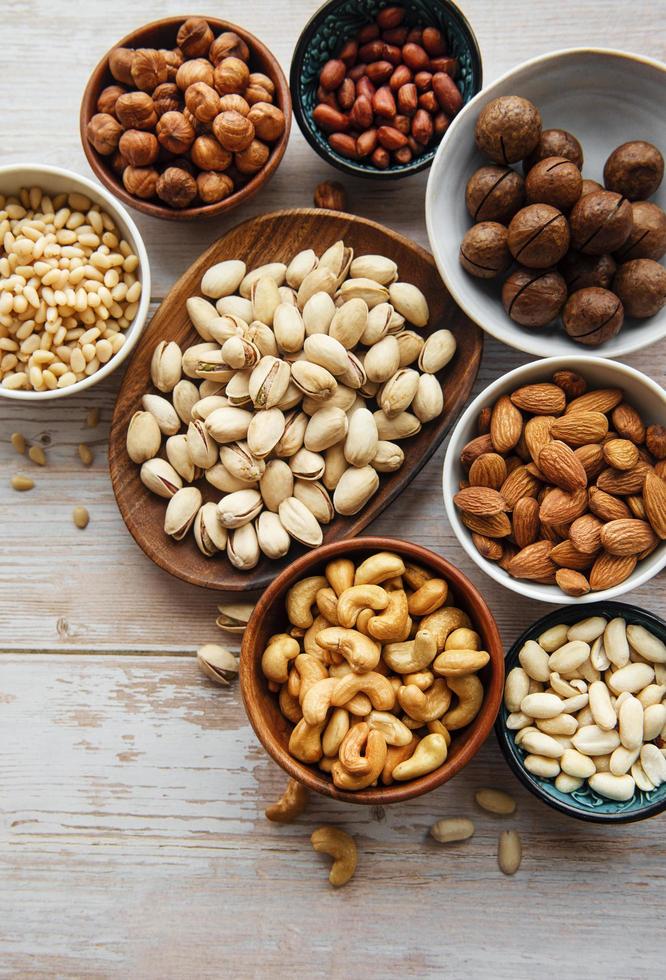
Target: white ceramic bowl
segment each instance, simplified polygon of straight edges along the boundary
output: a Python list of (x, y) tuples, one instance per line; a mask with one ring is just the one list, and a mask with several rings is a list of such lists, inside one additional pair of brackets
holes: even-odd
[(483, 407), (493, 405), (499, 397), (527, 384), (550, 380), (554, 371), (566, 369), (576, 371), (586, 379), (589, 387), (618, 387), (624, 390), (627, 401), (639, 411), (647, 424), (654, 423), (666, 425), (666, 391), (657, 383), (635, 369), (615, 361), (589, 356), (579, 355), (535, 361), (515, 369), (491, 384), (468, 406), (453, 431), (445, 458), (443, 472), (443, 491), (446, 513), (456, 536), (469, 557), (487, 574), (497, 582), (521, 595), (545, 602), (560, 604), (583, 604), (617, 597), (642, 585), (653, 577), (666, 566), (666, 541), (662, 542), (654, 552), (638, 564), (634, 572), (618, 586), (602, 591), (592, 592), (580, 598), (569, 597), (555, 585), (546, 585), (513, 578), (496, 564), (483, 558), (472, 542), (471, 533), (463, 524), (452, 499), (466, 473), (460, 462), (461, 450), (477, 433), (478, 414)]
[(126, 340), (122, 348), (111, 359), (92, 375), (65, 388), (39, 392), (28, 390), (12, 390), (0, 386), (0, 397), (29, 401), (43, 401), (77, 394), (109, 376), (128, 356), (138, 341), (145, 326), (150, 302), (151, 282), (148, 255), (137, 227), (123, 206), (102, 186), (71, 171), (59, 167), (21, 163), (0, 167), (0, 194), (16, 195), (22, 187), (40, 186), (50, 194), (78, 192), (83, 193), (109, 213), (122, 235), (139, 259), (138, 276), (142, 283), (142, 291), (136, 316), (124, 332)]
[[(427, 186), (426, 217), (429, 240), (440, 273), (454, 299), (475, 322), (493, 336), (512, 347), (541, 357), (580, 352), (587, 350), (569, 338), (560, 325), (530, 329), (513, 322), (504, 312), (501, 301), (501, 280), (480, 280), (463, 271), (458, 258), (460, 241), (472, 223), (464, 202), (466, 182), (478, 167), (490, 162), (475, 148), (474, 129), (480, 109), (498, 96), (516, 94), (532, 100), (541, 112), (544, 128), (563, 128), (578, 136), (584, 151), (584, 176), (601, 182), (604, 162), (615, 147), (631, 139), (649, 140), (666, 152), (666, 65), (638, 56), (617, 51), (590, 49), (571, 49), (540, 56), (506, 73), (472, 99), (452, 122), (434, 158)], [(666, 336), (666, 308), (647, 320), (627, 320), (618, 335), (601, 346), (587, 351), (606, 357), (617, 357), (647, 346)], [(666, 209), (666, 180), (652, 200)]]

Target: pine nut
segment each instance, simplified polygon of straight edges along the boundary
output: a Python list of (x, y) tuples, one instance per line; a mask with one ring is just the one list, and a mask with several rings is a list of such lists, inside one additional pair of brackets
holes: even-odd
[(99, 408), (95, 406), (89, 409), (86, 416), (86, 426), (89, 428), (95, 428), (99, 424), (100, 418), (100, 412)]
[(77, 506), (73, 512), (73, 520), (77, 528), (81, 529), (85, 529), (89, 522), (89, 512), (84, 506)]
[(34, 486), (34, 481), (30, 478), (21, 474), (14, 475), (11, 480), (12, 488), (18, 491), (26, 491), (31, 490)]
[(520, 866), (522, 858), (522, 849), (520, 837), (516, 831), (503, 831), (500, 835), (498, 845), (498, 862), (500, 870), (506, 875), (510, 876), (516, 873)]
[(23, 455), (26, 451), (26, 441), (23, 435), (18, 432), (13, 432), (10, 438), (11, 443), (16, 452)]
[(28, 451), (28, 456), (30, 460), (40, 466), (44, 466), (46, 463), (46, 457), (43, 448), (37, 445), (33, 445)]
[(94, 458), (91, 448), (86, 444), (83, 443), (78, 446), (78, 451), (79, 457), (84, 466), (89, 466), (92, 464)]
[(439, 843), (450, 843), (468, 839), (474, 834), (475, 828), (473, 822), (466, 818), (446, 818), (438, 821), (431, 827), (430, 832), (431, 836)]

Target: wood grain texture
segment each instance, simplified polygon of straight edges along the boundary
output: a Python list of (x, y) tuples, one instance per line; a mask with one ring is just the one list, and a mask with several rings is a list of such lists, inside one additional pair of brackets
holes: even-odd
[[(105, 442), (121, 372), (89, 393), (43, 406), (0, 402), (0, 633), (6, 652), (0, 659), (0, 975), (15, 978), (196, 978), (290, 976), (345, 978), (353, 973), (374, 977), (532, 978), (553, 962), (559, 972), (599, 980), (662, 977), (660, 918), (666, 875), (664, 817), (618, 829), (579, 824), (542, 806), (513, 779), (492, 736), (461, 775), (427, 797), (377, 811), (317, 797), (297, 825), (269, 825), (262, 811), (284, 788), (284, 776), (257, 743), (243, 712), (237, 687), (222, 691), (200, 676), (190, 656), (201, 642), (222, 638), (213, 623), (218, 596), (175, 580), (154, 566), (126, 534), (109, 482)], [(76, 128), (81, 95), (93, 66), (119, 37), (149, 20), (185, 12), (179, 0), (52, 5), (44, 0), (6, 0), (3, 6), (3, 76), (12, 86), (3, 106), (3, 160), (37, 159), (89, 173)], [(584, 0), (565, 8), (549, 2), (466, 0), (463, 6), (479, 38), (487, 82), (528, 57), (571, 45), (608, 46), (666, 58), (663, 10), (649, 0)], [(208, 222), (173, 226), (134, 212), (151, 257), (154, 297), (158, 301), (201, 251), (242, 218), (280, 208), (308, 206), (318, 181), (340, 176), (311, 152), (295, 127), (283, 163), (271, 183), (240, 212)], [(507, 645), (548, 608), (502, 590), (466, 560), (446, 521), (441, 500), (443, 445), (402, 496), (367, 530), (400, 536), (433, 549), (461, 567), (486, 596)], [(390, 188), (345, 179), (351, 211), (383, 222), (427, 247), (423, 210), (426, 173)], [(266, 41), (288, 71), (291, 48), (316, 2), (293, 0), (286, 6), (228, 0), (223, 13)], [(340, 893), (329, 888), (326, 861), (311, 851), (308, 834), (320, 823), (339, 823), (356, 836), (361, 856), (355, 880)], [(483, 784), (508, 789), (518, 799), (518, 814), (506, 825), (475, 810), (472, 791)], [(433, 820), (446, 815), (472, 815), (477, 832), (470, 842), (443, 849), (426, 837)], [(521, 831), (524, 865), (512, 880), (500, 875), (496, 865), (497, 834), (504, 825)], [(530, 358), (488, 341), (474, 391)], [(16, 456), (7, 441), (16, 428), (47, 447), (47, 470)], [(663, 384), (666, 368), (666, 343), (625, 359)], [(626, 598), (665, 616), (664, 573)], [(23, 496), (9, 490), (9, 477), (29, 470), (37, 487)], [(71, 522), (71, 509), (81, 502), (90, 509), (91, 523), (82, 533)], [(92, 442), (96, 461), (85, 472), (75, 452), (79, 441)], [(99, 428), (85, 429), (85, 413), (92, 404), (102, 409)]]
[[(405, 455), (404, 465), (394, 474), (381, 474), (379, 490), (359, 513), (346, 518), (339, 514), (323, 528), (325, 544), (355, 535), (400, 494), (432, 455), (460, 413), (476, 377), (482, 350), (482, 333), (450, 299), (429, 253), (376, 223), (327, 211), (299, 209), (266, 215), (240, 224), (207, 250), (177, 282), (153, 318), (148, 331), (132, 357), (117, 399), (110, 435), (109, 452), (111, 479), (118, 504), (129, 531), (142, 549), (161, 568), (191, 584), (219, 590), (242, 591), (266, 587), (278, 573), (306, 549), (294, 542), (285, 558), (275, 561), (262, 556), (256, 568), (244, 572), (233, 567), (224, 553), (207, 559), (199, 550), (192, 534), (178, 543), (164, 534), (165, 501), (149, 492), (139, 478), (140, 469), (129, 458), (126, 447), (127, 423), (141, 406), (142, 395), (153, 390), (150, 373), (152, 354), (159, 340), (175, 340), (183, 350), (202, 341), (191, 324), (186, 307), (188, 297), (200, 295), (201, 276), (213, 265), (224, 260), (242, 258), (249, 271), (271, 261), (289, 262), (301, 249), (312, 248), (319, 255), (341, 238), (357, 254), (383, 254), (397, 263), (401, 280), (417, 285), (427, 298), (431, 322), (420, 334), (425, 336), (446, 326), (455, 336), (457, 347), (453, 360), (437, 375), (444, 393), (443, 413), (412, 438), (400, 441)], [(197, 483), (205, 500), (219, 501), (223, 495), (201, 479)], [(378, 406), (369, 401), (371, 410)]]

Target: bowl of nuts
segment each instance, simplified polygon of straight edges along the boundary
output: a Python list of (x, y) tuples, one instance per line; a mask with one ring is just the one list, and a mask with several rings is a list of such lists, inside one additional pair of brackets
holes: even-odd
[(443, 558), (415, 544), (384, 537), (369, 537), (329, 544), (295, 561), (272, 582), (257, 604), (244, 633), (240, 666), (241, 692), (251, 724), (267, 752), (292, 777), (312, 789), (336, 799), (363, 804), (382, 804), (414, 798), (439, 786), (457, 774), (477, 752), (489, 734), (500, 705), (504, 681), (504, 653), (497, 625), (481, 594), (460, 571)]
[(615, 361), (581, 355), (536, 361), (515, 369), (489, 386), (468, 406), (452, 435), (444, 462), (443, 483), (446, 514), (463, 548), (485, 573), (515, 592), (543, 602), (579, 604), (616, 597), (645, 583), (666, 567), (666, 391), (638, 370)]
[(480, 90), (482, 82), (481, 56), (473, 30), (459, 9), (450, 1), (410, 0), (400, 5), (386, 5), (378, 0), (331, 0), (317, 11), (302, 32), (293, 55), (290, 77), (296, 119), (307, 141), (322, 158), (339, 169), (357, 176), (386, 179), (406, 177), (429, 166), (439, 143), (454, 116)]
[(430, 174), (426, 202), (427, 233), (442, 276), (455, 299), (482, 328), (510, 346), (542, 357), (593, 348), (604, 356), (617, 357), (655, 343), (666, 334), (666, 187), (663, 182), (666, 120), (663, 92), (666, 75), (664, 64), (616, 51), (573, 49), (541, 56), (505, 74), (466, 105), (445, 135)]
[(93, 72), (83, 95), (80, 117), (81, 143), (94, 174), (125, 203), (154, 217), (180, 221), (217, 215), (246, 201), (258, 191), (277, 169), (287, 146), (291, 122), (291, 101), (286, 81), (277, 60), (261, 41), (240, 27), (215, 18), (173, 17), (150, 23), (129, 34), (105, 55)]
[(0, 167), (0, 397), (40, 401), (76, 394), (109, 376), (133, 350), (145, 327), (150, 299), (150, 272), (147, 254), (138, 229), (122, 205), (100, 185), (63, 168), (26, 163)]
[(598, 823), (622, 823), (645, 819), (666, 810), (666, 625), (660, 618), (635, 606), (605, 600), (586, 608), (584, 619), (576, 608), (562, 608), (538, 620), (517, 640), (507, 655), (504, 701), (495, 725), (499, 744), (510, 767), (528, 790), (552, 808), (578, 819)]

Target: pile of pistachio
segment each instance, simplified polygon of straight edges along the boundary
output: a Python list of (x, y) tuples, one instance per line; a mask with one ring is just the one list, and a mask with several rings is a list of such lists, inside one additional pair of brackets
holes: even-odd
[[(155, 349), (150, 373), (157, 392), (143, 395), (143, 408), (130, 419), (127, 435), (127, 453), (141, 468), (141, 480), (153, 493), (168, 499), (164, 531), (179, 541), (192, 529), (198, 547), (207, 557), (224, 550), (238, 569), (253, 569), (262, 553), (273, 560), (285, 556), (293, 539), (311, 548), (323, 543), (322, 527), (337, 514), (354, 515), (379, 488), (380, 474), (400, 469), (405, 457), (398, 443), (441, 414), (445, 398), (437, 374), (454, 356), (456, 344), (450, 331), (440, 328), (426, 337), (417, 332), (428, 325), (429, 311), (425, 296), (414, 284), (399, 281), (397, 263), (382, 255), (355, 256), (340, 240), (318, 257), (311, 248), (297, 253), (289, 263), (273, 262), (249, 271), (242, 260), (226, 260), (210, 268), (201, 279), (201, 295), (187, 300), (188, 314), (202, 341), (182, 351), (177, 343), (162, 341)], [(206, 502), (196, 484), (202, 477), (222, 495), (218, 502)]]

